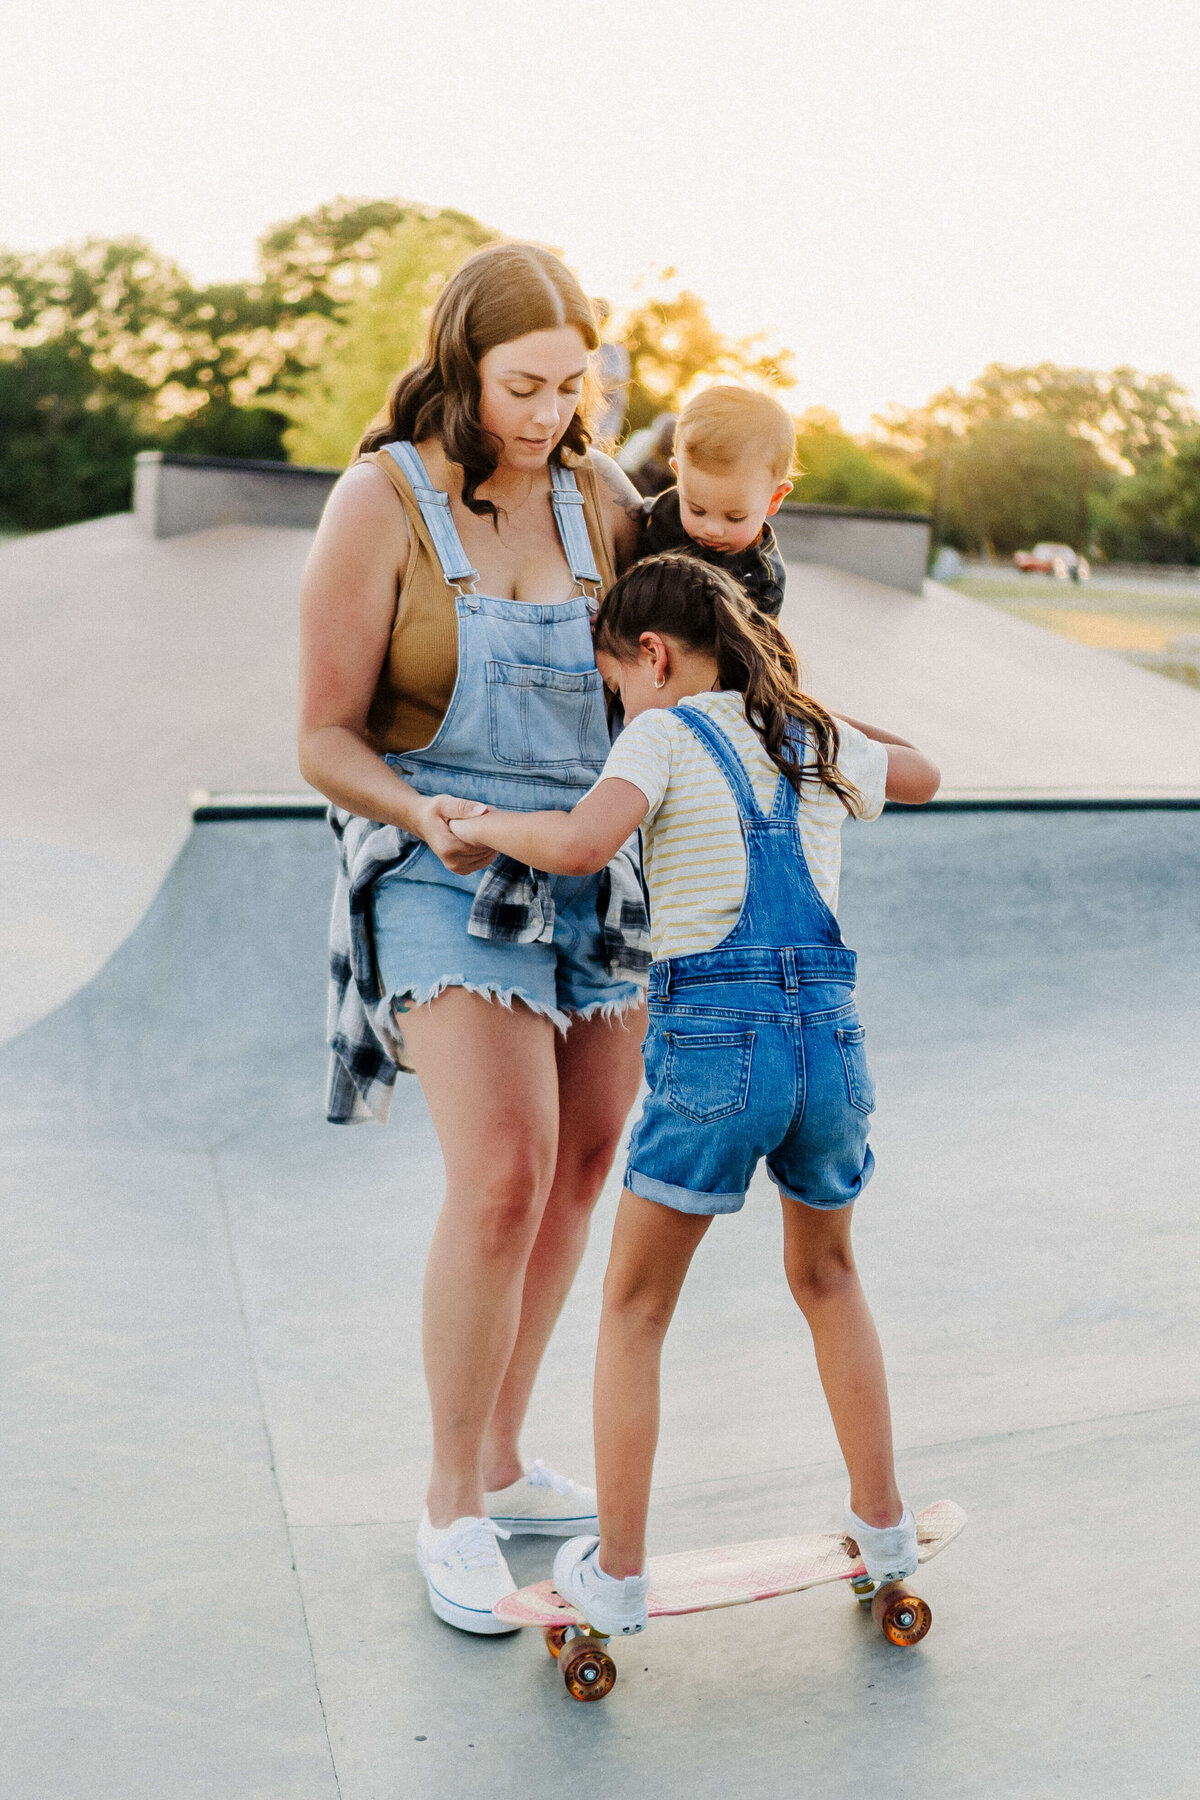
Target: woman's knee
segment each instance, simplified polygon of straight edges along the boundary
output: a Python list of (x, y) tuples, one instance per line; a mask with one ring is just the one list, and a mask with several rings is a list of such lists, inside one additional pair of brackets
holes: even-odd
[(447, 1204), (461, 1214), (462, 1228), (470, 1233), (480, 1253), (488, 1258), (527, 1253), (541, 1221), (553, 1175), (553, 1146), (526, 1139), (495, 1146), (485, 1168), (457, 1173), (448, 1185)]
[(594, 1207), (613, 1164), (619, 1143), (622, 1125), (588, 1134), (584, 1139), (560, 1143), (555, 1174), (556, 1199), (589, 1215)]

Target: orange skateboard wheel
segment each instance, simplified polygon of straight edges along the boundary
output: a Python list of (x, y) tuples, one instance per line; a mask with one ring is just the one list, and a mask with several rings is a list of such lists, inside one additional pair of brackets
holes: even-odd
[(544, 1637), (547, 1648), (551, 1656), (557, 1659), (560, 1655), (568, 1638), (568, 1634), (572, 1629), (571, 1625), (560, 1624), (547, 1626), (544, 1631)]
[(602, 1699), (611, 1691), (615, 1683), (617, 1673), (614, 1661), (602, 1644), (585, 1635), (571, 1640), (562, 1650), (558, 1659), (568, 1693), (576, 1700), (586, 1702)]
[(872, 1617), (890, 1642), (899, 1647), (909, 1647), (916, 1644), (927, 1634), (932, 1622), (932, 1613), (928, 1603), (899, 1583), (890, 1583), (881, 1588), (871, 1600)]

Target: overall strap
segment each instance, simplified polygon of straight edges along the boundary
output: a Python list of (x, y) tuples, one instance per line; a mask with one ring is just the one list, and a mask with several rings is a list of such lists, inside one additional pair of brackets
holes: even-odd
[[(799, 796), (789, 779), (781, 771), (770, 818), (777, 820), (796, 820), (799, 808)], [(804, 727), (789, 725), (786, 735), (786, 742), (798, 764), (803, 768), (805, 760), (806, 736)]]
[(594, 584), (598, 589), (601, 580), (584, 514), (584, 497), (577, 484), (573, 472), (551, 460), (549, 466), (552, 506), (564, 553), (574, 579), (581, 586)]
[(408, 480), (435, 548), (445, 581), (461, 592), (464, 585), (472, 586), (479, 576), (466, 555), (452, 517), (448, 493), (434, 488), (414, 443), (396, 441), (384, 446)]
[(677, 707), (671, 709), (694, 733), (719, 767), (731, 790), (741, 818), (750, 822), (762, 821), (764, 816), (757, 802), (750, 779), (738, 754), (724, 732), (697, 708)]

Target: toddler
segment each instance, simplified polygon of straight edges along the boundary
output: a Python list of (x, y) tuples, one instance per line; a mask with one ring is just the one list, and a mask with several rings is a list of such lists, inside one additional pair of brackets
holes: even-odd
[(642, 555), (681, 550), (729, 573), (741, 584), (759, 611), (776, 618), (783, 602), (785, 569), (769, 519), (793, 487), (789, 477), (795, 454), (795, 425), (784, 408), (767, 395), (734, 385), (718, 385), (704, 390), (686, 406), (677, 424), (671, 466), (678, 484), (643, 504)]
[(904, 740), (835, 718), (798, 688), (796, 656), (775, 623), (757, 614), (730, 574), (687, 555), (659, 555), (635, 565), (609, 591), (596, 618), (596, 662), (607, 685), (619, 694), (627, 723), (597, 783), (570, 813), (491, 811), (450, 823), (456, 835), (546, 870), (575, 875), (602, 868), (635, 829), (643, 829), (653, 948), (644, 1057), (649, 1092), (633, 1134), (605, 1284), (594, 1393), (599, 1535), (571, 1538), (554, 1559), (554, 1584), (599, 1633), (630, 1634), (646, 1625), (645, 1533), (657, 1431), (660, 1348), (693, 1253), (716, 1215), (737, 1212), (762, 1158), (782, 1198), (786, 1278), (811, 1330), (822, 1382), (851, 1481), (844, 1522), (876, 1584), (910, 1575), (918, 1562), (915, 1525), (896, 1488), (885, 1365), (851, 1252), (850, 1213), (874, 1166), (866, 1137), (875, 1094), (854, 999), (856, 961), (835, 920), (843, 818), (876, 818), (886, 798), (921, 804), (937, 791), (938, 770)]

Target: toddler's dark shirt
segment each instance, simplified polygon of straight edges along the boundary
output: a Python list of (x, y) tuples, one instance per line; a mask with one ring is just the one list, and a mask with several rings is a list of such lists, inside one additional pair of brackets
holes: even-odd
[(723, 552), (710, 549), (689, 536), (681, 523), (678, 487), (672, 487), (642, 505), (642, 531), (639, 554), (644, 556), (666, 551), (682, 551), (725, 571), (740, 583), (759, 610), (771, 617), (778, 616), (782, 605), (786, 575), (784, 565), (772, 527), (767, 520), (755, 542), (741, 551)]

